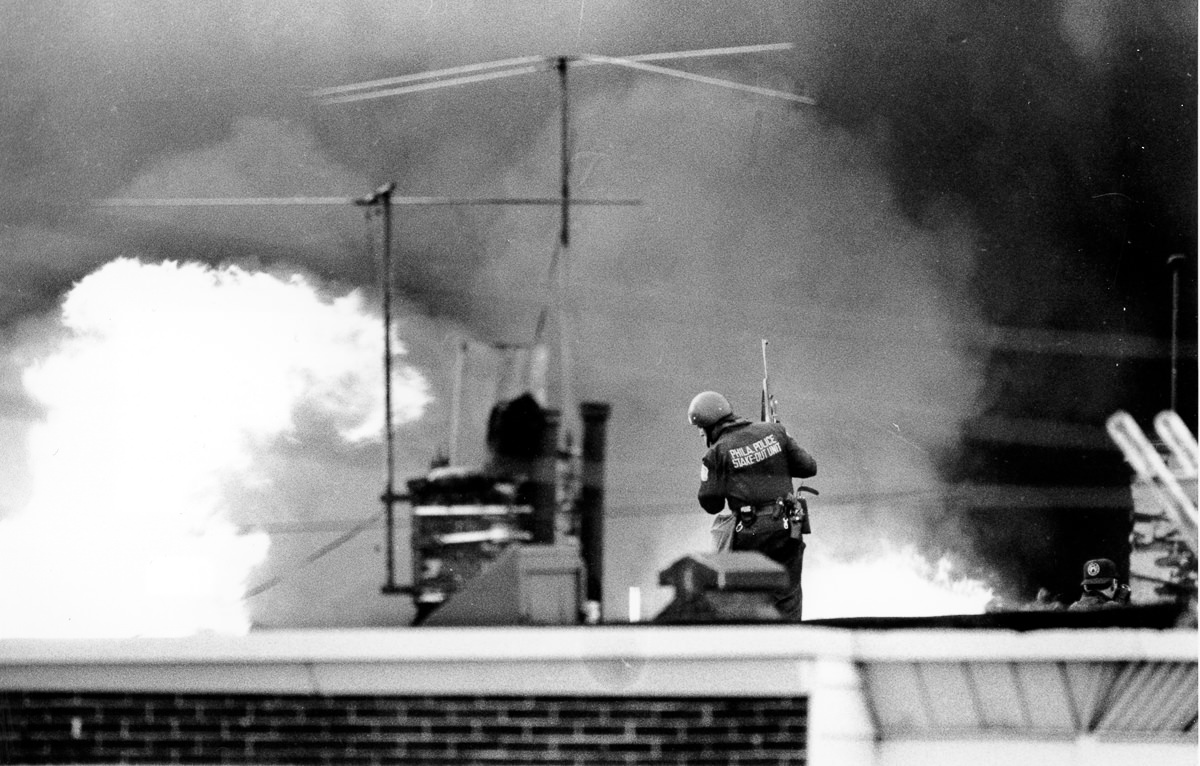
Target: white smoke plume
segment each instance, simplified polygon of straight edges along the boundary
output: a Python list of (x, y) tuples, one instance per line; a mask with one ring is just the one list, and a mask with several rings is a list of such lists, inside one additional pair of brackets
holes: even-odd
[[(268, 538), (261, 532), (239, 532), (226, 494), (233, 488), (250, 486), (269, 494), (271, 477), (260, 460), (281, 440), (303, 440), (302, 421), (324, 421), (348, 446), (378, 437), (382, 423), (379, 322), (355, 292), (331, 300), (300, 276), (285, 278), (240, 269), (119, 259), (81, 280), (62, 301), (58, 336), (24, 367), (24, 385), (45, 414), (30, 430), (28, 452), (31, 489), (27, 504), (0, 524), (0, 579), (23, 586), (0, 590), (0, 636), (184, 635), (200, 630), (245, 631), (251, 623), (243, 598), (250, 575), (267, 554)], [(420, 417), (429, 399), (424, 379), (414, 369), (399, 366), (394, 407), (398, 423)]]

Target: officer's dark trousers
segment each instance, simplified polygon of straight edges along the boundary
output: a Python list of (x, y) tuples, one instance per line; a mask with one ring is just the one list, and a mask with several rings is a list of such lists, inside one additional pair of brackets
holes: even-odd
[(788, 572), (789, 584), (787, 588), (775, 593), (776, 606), (785, 619), (796, 621), (801, 620), (803, 599), (801, 578), (802, 574), (804, 546), (803, 539), (792, 538), (788, 530), (776, 530), (755, 535), (738, 532), (734, 535), (733, 550), (754, 550), (783, 565)]

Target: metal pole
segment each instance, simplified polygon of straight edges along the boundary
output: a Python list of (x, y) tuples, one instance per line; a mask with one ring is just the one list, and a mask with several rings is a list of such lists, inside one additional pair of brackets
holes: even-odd
[(398, 499), (394, 485), (394, 442), (392, 392), (392, 329), (391, 204), (395, 183), (391, 182), (382, 186), (369, 196), (354, 200), (355, 204), (380, 208), (382, 220), (382, 254), (381, 287), (383, 312), (384, 350), (383, 354), (384, 390), (384, 432), (386, 455), (386, 487), (381, 499), (385, 505), (386, 517), (386, 581), (382, 589), (385, 593), (398, 591), (395, 579), (394, 524), (394, 504)]
[(388, 588), (396, 588), (396, 512), (396, 437), (391, 421), (391, 192), (395, 185), (390, 183), (379, 197), (379, 203), (383, 208), (383, 385), (384, 431), (388, 445), (388, 484), (385, 501), (388, 511)]
[(1170, 362), (1171, 366), (1170, 375), (1170, 411), (1176, 411), (1178, 374), (1178, 331), (1180, 292), (1180, 269), (1185, 258), (1184, 254), (1173, 254), (1167, 258), (1167, 263), (1172, 272), (1172, 304)]
[(569, 224), (570, 190), (569, 184), (570, 170), (569, 112), (568, 91), (568, 59), (564, 57), (559, 57), (557, 64), (560, 82), (560, 158), (561, 196), (561, 217), (560, 242), (565, 248), (569, 243)]
[(570, 238), (570, 212), (571, 200), (570, 189), (571, 153), (568, 73), (568, 57), (559, 57), (557, 62), (560, 84), (560, 171), (561, 223), (559, 239), (560, 245), (554, 265), (554, 305), (558, 315), (559, 324), (561, 393), (561, 412), (565, 415), (571, 413), (570, 388), (570, 365), (568, 320), (562, 303), (563, 299), (562, 292)]
[(449, 465), (458, 465), (458, 434), (459, 436), (466, 357), (468, 350), (468, 343), (464, 338), (459, 344), (456, 350), (451, 408), (451, 417), (448, 456)]
[(391, 188), (388, 188), (381, 196), (379, 203), (382, 207), (383, 227), (383, 281), (384, 345), (385, 431), (387, 446), (387, 487), (389, 500), (394, 493), (394, 441), (392, 395), (392, 366), (393, 362), (392, 345), (392, 279), (391, 256), (391, 222), (392, 216), (390, 200)]

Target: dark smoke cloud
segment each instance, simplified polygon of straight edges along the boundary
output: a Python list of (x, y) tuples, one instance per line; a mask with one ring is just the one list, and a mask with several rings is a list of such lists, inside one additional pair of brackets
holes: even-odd
[[(1169, 254), (1186, 254), (1180, 324), (1185, 349), (1179, 389), (1181, 415), (1195, 423), (1196, 8), (1188, 3), (1006, 3), (982, 5), (951, 1), (904, 5), (868, 1), (838, 5), (827, 27), (839, 29), (825, 53), (821, 99), (830, 120), (868, 138), (886, 168), (906, 217), (923, 226), (937, 226), (946, 209), (967, 213), (979, 235), (974, 283), (979, 309), (990, 324), (1012, 328), (1037, 328), (1061, 339), (1045, 350), (993, 349), (983, 357), (987, 381), (978, 398), (980, 417), (966, 424), (962, 448), (946, 458), (950, 476), (1001, 484), (1067, 487), (1124, 486), (1128, 473), (1108, 444), (1048, 446), (988, 437), (979, 426), (987, 418), (1026, 419), (1030, 430), (1064, 424), (1095, 425), (1120, 408), (1146, 421), (1170, 404), (1166, 345), (1171, 319)], [(984, 557), (1011, 574), (1026, 594), (1039, 584), (1067, 594), (1077, 586), (1077, 564), (1093, 555), (1123, 555), (1126, 503), (1115, 509), (1067, 502), (1053, 512), (951, 507), (946, 523), (966, 527)], [(1109, 335), (1108, 348), (1083, 351), (1072, 339), (1091, 332)], [(1160, 339), (1149, 355), (1133, 352), (1126, 336)]]
[[(785, 419), (818, 457), (825, 512), (815, 544), (848, 554), (885, 536), (971, 557), (1015, 593), (1074, 580), (1084, 547), (1116, 545), (1112, 512), (1081, 510), (1004, 512), (1029, 485), (1121, 485), (1126, 473), (1098, 429), (1115, 407), (1152, 414), (1164, 389), (1164, 257), (1194, 245), (1194, 12), (1179, 4), (1125, 5), (1075, 3), (974, 6), (953, 2), (734, 3), (703, 10), (684, 3), (371, 3), (15, 3), (2, 5), (0, 275), (0, 319), (14, 336), (84, 274), (119, 255), (242, 263), (315, 275), (334, 289), (362, 286), (373, 296), (377, 274), (360, 211), (349, 209), (97, 212), (83, 205), (92, 196), (359, 195), (393, 179), (403, 195), (553, 195), (557, 190), (557, 89), (550, 74), (334, 107), (317, 105), (306, 93), (331, 85), (528, 54), (651, 52), (789, 40), (794, 53), (689, 63), (691, 71), (817, 95), (820, 109), (773, 103), (642, 73), (596, 68), (572, 73), (575, 193), (641, 199), (644, 207), (577, 211), (559, 319), (571, 336), (572, 394), (612, 402), (608, 587), (618, 615), (628, 584), (654, 589), (657, 569), (706, 542), (705, 519), (692, 505), (699, 443), (680, 413), (697, 389), (724, 389), (743, 413), (756, 410), (760, 338), (768, 337)], [(402, 472), (417, 472), (445, 441), (453, 340), (527, 341), (552, 293), (545, 281), (558, 221), (552, 210), (398, 209), (396, 225), (403, 337), (438, 397), (426, 418), (403, 433)], [(269, 624), (367, 623), (403, 619), (397, 606), (372, 598), (383, 565), (367, 534), (263, 597), (258, 617)], [(359, 517), (376, 506), (378, 450), (332, 456), (314, 445), (307, 468), (280, 468), (308, 502), (266, 516)], [(960, 507), (940, 501), (954, 483), (1014, 487), (983, 511), (979, 493)], [(300, 563), (314, 540), (279, 545), (270, 575)], [(1067, 545), (1080, 520), (1096, 517), (1101, 532)], [(471, 389), (487, 393), (490, 368), (478, 360)], [(1019, 541), (1029, 561), (997, 555)], [(1182, 322), (1194, 347), (1194, 302)], [(477, 437), (484, 405), (466, 413)], [(1195, 390), (1193, 354), (1181, 390)]]

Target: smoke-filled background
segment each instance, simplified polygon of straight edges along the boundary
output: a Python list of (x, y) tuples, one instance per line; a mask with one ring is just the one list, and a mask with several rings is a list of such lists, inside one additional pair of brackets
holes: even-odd
[[(394, 234), (403, 409), (398, 428), (398, 478), (419, 475), (446, 444), (457, 342), (529, 343), (546, 304), (571, 342), (551, 397), (611, 402), (606, 494), (606, 613), (620, 616), (629, 585), (661, 605), (656, 573), (684, 552), (708, 547), (707, 520), (694, 501), (702, 443), (683, 415), (693, 393), (717, 388), (745, 415), (757, 414), (761, 338), (770, 338), (771, 370), (784, 421), (820, 464), (805, 589), (811, 605), (834, 604), (862, 557), (910, 545), (932, 562), (944, 556), (1003, 597), (1020, 602), (1041, 587), (1073, 599), (1085, 558), (1125, 556), (1129, 474), (1102, 427), (1121, 408), (1144, 422), (1171, 403), (1172, 254), (1180, 253), (1178, 411), (1196, 428), (1196, 7), (1190, 3), (1071, 0), (986, 5), (955, 0), (722, 3), (714, 8), (679, 2), (106, 2), (0, 3), (0, 195), (0, 441), (0, 548), (38, 552), (5, 569), (43, 603), (133, 554), (102, 537), (62, 544), (84, 520), (103, 513), (96, 494), (112, 483), (114, 526), (155, 527), (154, 507), (182, 524), (167, 539), (184, 539), (201, 517), (221, 519), (214, 537), (234, 536), (250, 622), (263, 626), (406, 624), (412, 613), (404, 597), (381, 596), (383, 451), (377, 436), (378, 340), (362, 329), (379, 316), (378, 239), (355, 207), (94, 209), (92, 198), (359, 196), (390, 180), (404, 196), (554, 196), (558, 190), (558, 83), (551, 72), (343, 105), (323, 105), (310, 94), (323, 87), (526, 55), (624, 55), (785, 41), (793, 50), (671, 63), (691, 72), (814, 97), (816, 108), (610, 66), (571, 70), (572, 191), (576, 196), (642, 199), (641, 207), (575, 208), (560, 293), (548, 277), (559, 219), (554, 208), (397, 208)], [(480, 460), (494, 364), (468, 363), (463, 459)], [(232, 408), (258, 412), (272, 400), (285, 411), (217, 428)], [(62, 425), (63, 411), (115, 413), (113, 418)], [(230, 459), (199, 459), (176, 443), (223, 451)], [(209, 497), (208, 511), (183, 512), (182, 495)], [(182, 462), (208, 471), (203, 481), (174, 471)], [(62, 449), (87, 470), (64, 471)], [(47, 494), (73, 509), (45, 511)], [(170, 582), (172, 565), (146, 570)], [(45, 597), (37, 584), (64, 580)]]

